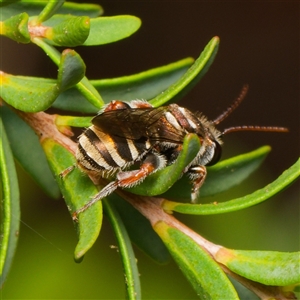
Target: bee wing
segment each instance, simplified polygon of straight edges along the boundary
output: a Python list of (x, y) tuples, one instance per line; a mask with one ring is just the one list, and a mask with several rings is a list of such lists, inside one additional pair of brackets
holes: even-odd
[(164, 117), (167, 107), (161, 107), (157, 108), (133, 108), (114, 110), (104, 112), (96, 116), (92, 121), (93, 125), (99, 130), (108, 134), (135, 140), (144, 139), (149, 139), (153, 141), (165, 141), (178, 143), (181, 142), (184, 136), (183, 132), (180, 132), (168, 123)]
[[(129, 108), (127, 109), (120, 109), (104, 112), (95, 117), (92, 121), (93, 125), (99, 130), (103, 132), (108, 134), (126, 138), (136, 140), (147, 137), (146, 128), (151, 114), (154, 108), (136, 109)], [(158, 115), (158, 120), (161, 114)]]

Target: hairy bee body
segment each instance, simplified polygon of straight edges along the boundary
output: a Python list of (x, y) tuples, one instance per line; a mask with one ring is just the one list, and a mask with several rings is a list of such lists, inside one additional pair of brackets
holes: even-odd
[[(199, 137), (201, 144), (201, 148), (198, 154), (186, 171), (195, 182), (194, 191), (196, 197), (200, 186), (205, 177), (206, 173), (204, 166), (216, 161), (220, 155), (220, 132), (215, 129), (213, 125), (202, 116), (194, 114), (187, 109), (174, 104), (157, 108), (152, 107), (150, 103), (139, 100), (134, 100), (130, 102), (112, 101), (92, 120), (92, 124), (80, 137), (76, 157), (79, 165), (86, 170), (99, 172), (104, 177), (117, 173), (117, 180), (99, 193), (101, 197), (108, 195), (117, 187), (130, 187), (139, 183), (148, 175), (173, 163), (176, 159), (180, 152), (184, 137), (189, 133), (196, 133)], [(123, 171), (134, 163), (140, 163), (140, 169), (131, 171)]]
[(84, 206), (75, 213), (75, 220), (77, 214), (85, 210), (97, 201), (110, 194), (119, 187), (131, 187), (140, 183), (149, 175), (175, 162), (181, 150), (184, 138), (187, 134), (192, 133), (197, 135), (201, 144), (200, 149), (192, 162), (182, 171), (189, 176), (192, 182), (191, 197), (192, 202), (195, 202), (206, 176), (206, 166), (215, 164), (221, 156), (221, 136), (226, 133), (240, 130), (286, 132), (287, 128), (279, 127), (241, 126), (227, 128), (221, 133), (214, 127), (223, 120), (240, 104), (247, 92), (249, 86), (244, 86), (239, 96), (231, 106), (213, 121), (208, 121), (202, 114), (193, 113), (187, 109), (176, 104), (154, 108), (150, 103), (140, 100), (135, 100), (128, 102), (114, 100), (108, 104), (104, 108), (92, 121), (92, 126), (86, 129), (80, 137), (76, 154), (78, 166), (87, 172), (92, 171), (98, 173), (103, 177), (113, 176), (114, 180), (108, 184)]

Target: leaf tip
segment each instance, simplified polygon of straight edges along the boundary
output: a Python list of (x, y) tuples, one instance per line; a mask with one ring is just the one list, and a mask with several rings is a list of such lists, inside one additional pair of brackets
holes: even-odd
[(77, 263), (81, 263), (83, 261), (84, 257), (84, 253), (81, 251), (77, 252), (75, 248), (74, 257), (74, 261)]

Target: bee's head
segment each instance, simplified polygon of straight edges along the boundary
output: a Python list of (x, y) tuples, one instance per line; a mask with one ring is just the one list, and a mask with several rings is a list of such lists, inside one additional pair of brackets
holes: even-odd
[(199, 153), (199, 158), (202, 165), (206, 165), (208, 166), (216, 164), (220, 160), (222, 152), (222, 141), (221, 139), (222, 133), (216, 129), (213, 123), (207, 120), (205, 116), (201, 115), (197, 115), (199, 122), (198, 121), (199, 130), (198, 135), (200, 140), (201, 146)]

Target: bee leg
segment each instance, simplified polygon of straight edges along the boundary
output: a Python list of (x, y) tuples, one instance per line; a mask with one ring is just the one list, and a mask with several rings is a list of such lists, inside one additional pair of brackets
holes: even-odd
[(89, 201), (83, 206), (79, 209), (75, 211), (72, 215), (72, 219), (75, 221), (79, 220), (78, 219), (78, 215), (86, 210), (98, 201), (112, 193), (118, 186), (118, 181), (112, 181), (107, 185), (98, 193)]
[(193, 188), (192, 186), (191, 195), (191, 202), (195, 204), (198, 197), (200, 189), (205, 180), (207, 173), (206, 168), (205, 166), (197, 165), (189, 168), (188, 173), (189, 177), (192, 179)]
[(142, 182), (147, 176), (156, 171), (165, 167), (166, 165), (166, 161), (164, 157), (159, 155), (156, 153), (151, 153), (146, 156), (146, 157), (140, 167), (140, 169), (136, 170), (120, 172), (117, 174), (118, 186), (119, 187), (132, 187)]
[(72, 217), (75, 222), (78, 218), (78, 215), (83, 212), (95, 203), (105, 197), (109, 195), (119, 187), (123, 188), (127, 187), (131, 187), (140, 183), (150, 174), (166, 166), (166, 160), (161, 156), (155, 153), (149, 153), (141, 165), (139, 170), (126, 171), (124, 172), (120, 171), (117, 175), (117, 180), (111, 182), (107, 185), (88, 202), (82, 207), (73, 213)]
[(62, 178), (66, 177), (68, 174), (74, 170), (76, 166), (74, 165), (72, 165), (70, 166), (62, 171), (62, 172), (57, 175), (61, 178)]
[(164, 158), (155, 153), (149, 153), (146, 157), (138, 170), (126, 171), (120, 171), (117, 175), (117, 180), (111, 182), (102, 189), (91, 201), (95, 202), (111, 194), (117, 187), (126, 188), (132, 187), (142, 182), (147, 176), (156, 171), (162, 168), (167, 164)]

